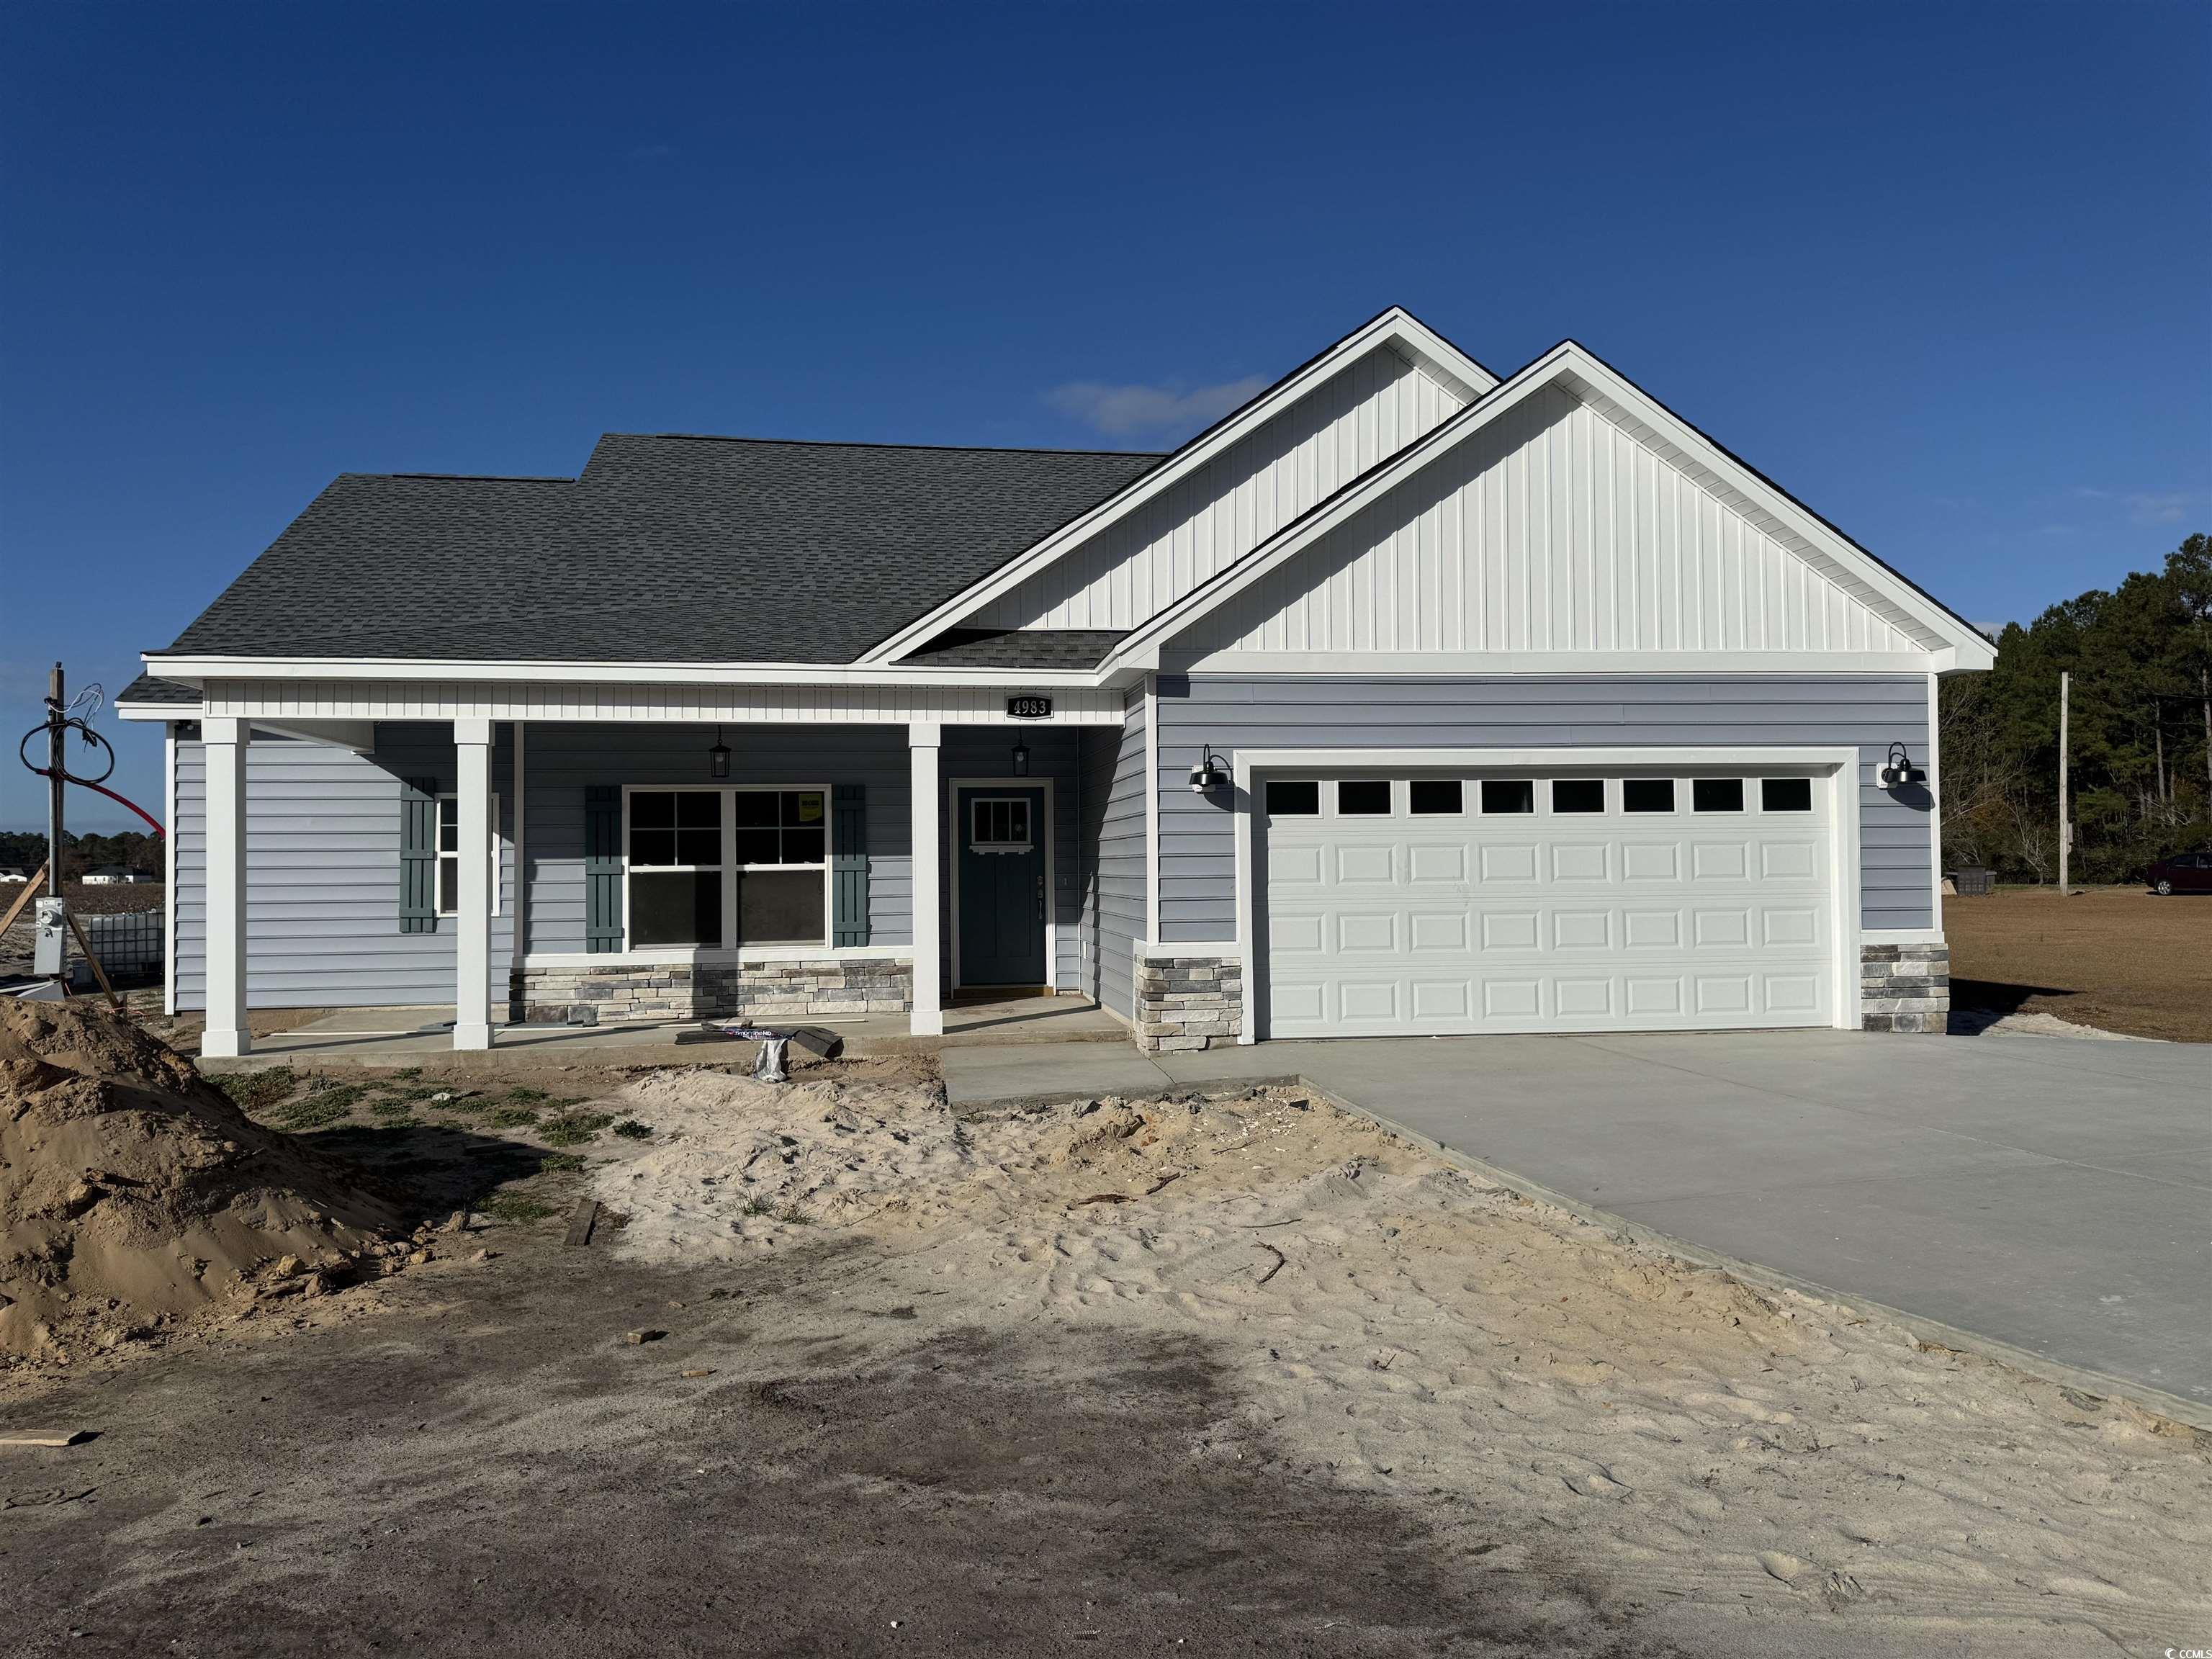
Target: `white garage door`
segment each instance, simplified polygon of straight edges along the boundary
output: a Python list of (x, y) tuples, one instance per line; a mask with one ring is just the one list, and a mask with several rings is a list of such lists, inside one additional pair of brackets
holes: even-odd
[(1711, 1029), (1824, 1025), (1833, 1022), (1837, 968), (1827, 781), (1805, 774), (1613, 772), (1602, 775), (1355, 775), (1265, 778), (1260, 784), (1267, 976), (1262, 1034), (1273, 1036)]

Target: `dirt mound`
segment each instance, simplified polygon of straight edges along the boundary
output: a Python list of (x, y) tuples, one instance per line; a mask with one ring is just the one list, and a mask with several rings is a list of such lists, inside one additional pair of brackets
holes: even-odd
[(130, 1024), (90, 1001), (46, 1004), (0, 999), (0, 1360), (58, 1360), (155, 1333), (174, 1321), (272, 1292), (317, 1293), (390, 1252), (402, 1218), (394, 1206), (360, 1189), (356, 1176), (283, 1133), (255, 1125), (183, 1058)]

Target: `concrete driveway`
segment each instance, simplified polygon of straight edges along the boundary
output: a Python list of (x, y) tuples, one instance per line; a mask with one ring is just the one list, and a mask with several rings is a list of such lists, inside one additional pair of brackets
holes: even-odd
[(1121, 1047), (947, 1050), (943, 1065), (953, 1102), (1292, 1075), (1513, 1176), (1705, 1250), (1850, 1298), (1879, 1303), (2057, 1363), (2189, 1402), (2193, 1420), (2212, 1421), (2212, 1049), (2181, 1045), (2009, 1036), (1949, 1038), (1813, 1031), (1716, 1035), (1383, 1040), (1279, 1043), (1149, 1060)]

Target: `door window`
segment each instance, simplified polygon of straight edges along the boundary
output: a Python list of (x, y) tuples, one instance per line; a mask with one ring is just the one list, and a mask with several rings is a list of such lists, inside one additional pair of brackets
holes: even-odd
[(977, 797), (970, 800), (970, 845), (972, 851), (994, 853), (1029, 851), (1031, 846), (1030, 800), (1023, 797), (1005, 798)]

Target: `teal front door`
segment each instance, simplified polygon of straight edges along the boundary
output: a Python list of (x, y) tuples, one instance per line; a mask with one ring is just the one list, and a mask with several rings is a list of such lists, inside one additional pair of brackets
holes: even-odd
[(980, 786), (956, 788), (958, 874), (957, 981), (960, 987), (1042, 987), (1048, 983), (1045, 944), (1047, 887), (1042, 789)]

